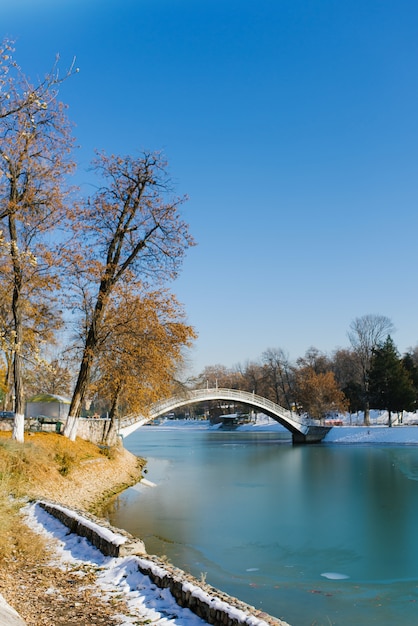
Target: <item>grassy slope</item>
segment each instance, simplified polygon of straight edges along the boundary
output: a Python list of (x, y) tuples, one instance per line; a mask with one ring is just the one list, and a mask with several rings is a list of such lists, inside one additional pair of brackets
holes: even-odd
[(46, 498), (81, 508), (98, 511), (97, 505), (104, 498), (120, 491), (125, 487), (139, 481), (143, 463), (122, 449), (103, 450), (91, 443), (78, 439), (75, 443), (55, 433), (32, 433), (27, 436), (25, 444), (18, 444), (11, 440), (10, 433), (0, 432), (0, 568), (2, 560), (30, 551), (41, 549), (39, 543), (22, 523), (18, 514), (21, 504), (28, 499)]

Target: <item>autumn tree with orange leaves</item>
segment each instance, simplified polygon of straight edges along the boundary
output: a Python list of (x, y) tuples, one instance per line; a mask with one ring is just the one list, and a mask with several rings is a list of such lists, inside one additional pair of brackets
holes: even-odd
[(72, 373), (66, 362), (62, 357), (57, 356), (47, 359), (46, 357), (31, 363), (30, 366), (25, 368), (25, 373), (24, 382), (26, 395), (27, 399), (40, 393), (59, 395), (67, 397), (71, 394), (72, 384)]
[(6, 386), (6, 368), (0, 365), (0, 405), (3, 409), (5, 408), (4, 401), (5, 396), (7, 387)]
[(97, 364), (97, 378), (91, 388), (90, 393), (95, 392), (102, 400), (106, 400), (109, 408), (110, 427), (114, 429), (118, 415), (118, 408), (122, 407), (125, 414), (134, 412), (146, 415), (147, 409), (156, 400), (170, 395), (173, 391), (174, 382), (184, 359), (184, 348), (189, 347), (195, 334), (191, 326), (185, 324), (183, 308), (174, 296), (166, 291), (160, 290), (138, 295), (131, 294), (128, 288), (108, 305), (98, 337)]
[(0, 264), (10, 280), (10, 331), (8, 339), (12, 356), (12, 373), (15, 417), (12, 437), (21, 443), (24, 439), (24, 412), (23, 367), (24, 345), (31, 327), (35, 333), (52, 318), (49, 314), (52, 295), (59, 285), (57, 273), (58, 258), (47, 236), (62, 223), (66, 215), (65, 176), (74, 168), (69, 155), (73, 145), (70, 126), (63, 106), (57, 99), (56, 87), (60, 81), (57, 74), (53, 72), (37, 85), (32, 85), (14, 61), (12, 46), (6, 42), (0, 48), (0, 166)]
[[(62, 327), (62, 318), (57, 307), (59, 300), (53, 291), (53, 287), (57, 284), (57, 280), (52, 280), (49, 272), (40, 271), (39, 265), (28, 264), (24, 269), (25, 279), (20, 298), (23, 319), (22, 340), (19, 352), (22, 364), (22, 375), (24, 379), (25, 397), (30, 391), (27, 384), (28, 375), (31, 379), (34, 372), (49, 371), (50, 367), (43, 357), (44, 347), (53, 345), (56, 341), (56, 334)], [(0, 261), (0, 354), (2, 353), (5, 366), (4, 393), (2, 404), (4, 409), (11, 411), (14, 407), (13, 399), (14, 389), (13, 367), (16, 348), (15, 339), (16, 335), (12, 308), (14, 275), (13, 268), (9, 258), (5, 255)]]
[(107, 313), (118, 288), (128, 285), (133, 294), (144, 287), (176, 276), (186, 250), (193, 242), (186, 224), (181, 217), (179, 209), (185, 198), (173, 198), (166, 164), (159, 153), (145, 153), (138, 157), (126, 157), (98, 155), (94, 163), (94, 170), (103, 181), (103, 187), (92, 197), (80, 205), (78, 219), (79, 227), (78, 236), (82, 252), (71, 274), (80, 285), (85, 285), (84, 278), (88, 277), (89, 284), (87, 297), (83, 292), (82, 300), (88, 304), (89, 294), (94, 293), (91, 303), (86, 331), (79, 370), (63, 435), (74, 441), (77, 432), (78, 420), (89, 384), (93, 365), (99, 350), (100, 337), (104, 327)]
[(343, 412), (347, 411), (348, 403), (343, 392), (338, 387), (334, 375), (331, 371), (321, 372), (317, 373), (314, 368), (310, 366), (300, 368), (296, 371), (295, 380), (295, 396), (299, 407), (311, 417), (319, 420), (324, 418), (328, 413), (335, 412)]

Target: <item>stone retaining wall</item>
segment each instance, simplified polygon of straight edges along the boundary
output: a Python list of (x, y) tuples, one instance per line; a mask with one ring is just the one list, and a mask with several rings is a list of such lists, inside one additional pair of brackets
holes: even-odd
[(165, 563), (154, 556), (146, 555), (143, 543), (122, 530), (113, 528), (105, 522), (83, 512), (78, 512), (50, 502), (38, 502), (39, 506), (58, 519), (73, 532), (85, 537), (104, 554), (116, 557), (135, 555), (139, 570), (150, 578), (154, 584), (161, 588), (168, 588), (179, 606), (189, 609), (209, 624), (216, 626), (288, 626), (288, 624), (207, 585), (198, 581), (181, 570)]
[(88, 441), (98, 444), (106, 442), (107, 445), (115, 445), (117, 438), (117, 433), (115, 429), (111, 432), (111, 420), (104, 418), (97, 419), (91, 418), (80, 418), (78, 422), (77, 436)]
[[(116, 430), (111, 431), (111, 420), (107, 419), (79, 418), (77, 436), (92, 443), (99, 444), (106, 442), (107, 445), (115, 445), (118, 439)], [(62, 432), (65, 421), (59, 423), (62, 425), (57, 430), (56, 424), (46, 424), (40, 425), (35, 418), (25, 418), (24, 427), (25, 431)], [(14, 418), (0, 418), (0, 431), (12, 431)]]

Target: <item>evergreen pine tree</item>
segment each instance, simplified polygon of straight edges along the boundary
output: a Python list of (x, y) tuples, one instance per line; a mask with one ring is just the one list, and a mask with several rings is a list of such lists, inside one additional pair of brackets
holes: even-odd
[(404, 410), (411, 410), (415, 409), (416, 391), (410, 375), (401, 359), (392, 339), (389, 335), (385, 342), (379, 347), (374, 350), (371, 363), (370, 378), (370, 388), (371, 404), (374, 408), (388, 411), (389, 419), (389, 427), (392, 423), (391, 417), (392, 412), (400, 412)]

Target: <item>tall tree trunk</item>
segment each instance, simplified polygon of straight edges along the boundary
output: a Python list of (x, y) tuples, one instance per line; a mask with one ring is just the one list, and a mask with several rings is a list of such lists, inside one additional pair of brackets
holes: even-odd
[(70, 405), (69, 412), (64, 429), (63, 434), (71, 440), (75, 442), (78, 426), (78, 420), (80, 416), (82, 405), (89, 382), (91, 370), (98, 340), (97, 331), (104, 315), (104, 305), (107, 298), (108, 290), (108, 284), (103, 279), (101, 286), (87, 337), (82, 360), (77, 380)]
[(71, 441), (75, 441), (78, 427), (78, 420), (80, 416), (83, 401), (88, 384), (93, 360), (93, 351), (95, 344), (92, 337), (92, 329), (90, 328), (89, 334), (86, 343), (80, 368), (78, 377), (73, 394), (69, 412), (63, 432), (64, 436), (68, 437)]
[(368, 376), (366, 373), (364, 381), (365, 396), (364, 411), (364, 425), (366, 426), (370, 426), (370, 408), (369, 387), (369, 383)]
[(21, 355), (16, 351), (14, 359), (14, 370), (15, 386), (14, 421), (12, 434), (12, 438), (20, 443), (24, 443), (24, 401), (21, 371)]
[(80, 416), (82, 406), (82, 402), (88, 385), (93, 358), (93, 354), (89, 348), (91, 344), (87, 341), (83, 356), (82, 362), (80, 367), (79, 374), (71, 401), (69, 412), (64, 429), (63, 434), (71, 440), (75, 442), (78, 426), (78, 420)]
[(370, 407), (369, 402), (367, 399), (365, 403), (364, 414), (364, 425), (366, 426), (370, 426)]
[(14, 387), (14, 404), (13, 409), (15, 414), (12, 434), (12, 438), (20, 443), (24, 443), (24, 401), (22, 377), (22, 361), (21, 352), (23, 335), (22, 328), (21, 294), (22, 284), (22, 270), (20, 262), (18, 245), (17, 240), (17, 231), (15, 217), (12, 212), (9, 216), (9, 229), (14, 277), (14, 284), (12, 300), (12, 310), (15, 334), (14, 343), (13, 369)]
[(5, 354), (6, 364), (6, 370), (5, 385), (6, 389), (4, 398), (3, 403), (3, 410), (14, 410), (13, 401), (12, 402), (13, 392), (13, 354), (9, 351)]
[(109, 444), (114, 434), (117, 429), (117, 409), (122, 388), (122, 383), (119, 383), (114, 396), (112, 403), (111, 409), (109, 413), (110, 423), (109, 427), (105, 435), (105, 442)]

